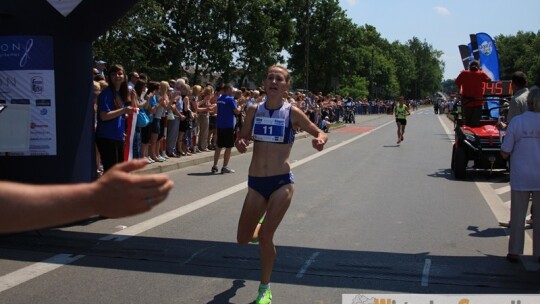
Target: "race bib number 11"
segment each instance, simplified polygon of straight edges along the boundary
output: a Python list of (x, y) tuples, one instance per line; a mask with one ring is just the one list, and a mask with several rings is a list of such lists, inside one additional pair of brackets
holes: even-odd
[(284, 142), (285, 124), (285, 119), (281, 118), (256, 117), (254, 122), (253, 135), (254, 139), (259, 141), (272, 142)]

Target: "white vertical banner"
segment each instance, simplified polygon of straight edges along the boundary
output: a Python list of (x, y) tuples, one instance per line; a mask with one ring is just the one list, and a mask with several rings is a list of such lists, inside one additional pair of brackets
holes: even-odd
[[(8, 132), (4, 129), (0, 134), (6, 138), (0, 138), (0, 152), (9, 152), (9, 156), (48, 155), (56, 155), (57, 151), (56, 124), (54, 63), (52, 36), (0, 36), (0, 104), (5, 104), (9, 110), (10, 105), (17, 105), (17, 107), (28, 107), (30, 114), (30, 124), (23, 120), (12, 122), (10, 127), (19, 131), (15, 132)], [(29, 140), (28, 149), (16, 151), (9, 147), (3, 147), (2, 142), (6, 145), (11, 142), (15, 142), (17, 138), (10, 138), (10, 136), (19, 136), (20, 132), (27, 132)], [(8, 118), (0, 116), (0, 121)], [(6, 128), (5, 124), (0, 124), (2, 128)], [(7, 110), (3, 115), (10, 114)]]

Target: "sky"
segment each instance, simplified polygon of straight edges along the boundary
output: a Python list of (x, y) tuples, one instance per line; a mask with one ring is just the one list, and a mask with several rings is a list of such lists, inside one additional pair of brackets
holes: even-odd
[(360, 26), (367, 24), (374, 26), (381, 37), (386, 39), (390, 42), (398, 41), (404, 44), (413, 37), (417, 37), (420, 41), (429, 43), (433, 48), (444, 53), (441, 58), (445, 63), (444, 79), (455, 79), (463, 67), (457, 45), (470, 43), (469, 34), (484, 32), (494, 38), (498, 35), (513, 36), (520, 31), (537, 33), (540, 29), (540, 0), (487, 0), (481, 1), (459, 0), (339, 0), (340, 5), (350, 19), (356, 24)]

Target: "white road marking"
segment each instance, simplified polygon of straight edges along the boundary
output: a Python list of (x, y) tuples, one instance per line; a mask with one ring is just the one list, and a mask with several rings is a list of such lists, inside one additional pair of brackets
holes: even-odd
[(438, 116), (438, 118), (442, 126), (445, 131), (445, 132), (448, 136), (448, 137), (452, 143), (456, 143), (455, 142), (454, 132), (449, 129), (446, 125), (446, 124), (441, 117), (442, 116)]
[(305, 273), (308, 269), (309, 267), (315, 260), (320, 253), (321, 252), (316, 252), (311, 255), (311, 256), (304, 264), (297, 274), (296, 273), (296, 278), (302, 278)]
[(429, 276), (431, 264), (431, 259), (425, 259), (425, 262), (422, 274), (421, 286), (426, 287), (428, 286), (429, 282)]
[(123, 241), (137, 235), (161, 225), (213, 203), (223, 198), (245, 189), (247, 186), (247, 182), (243, 182), (236, 185), (216, 193), (193, 202), (189, 204), (170, 211), (155, 217), (129, 227), (121, 231), (100, 238), (100, 240), (104, 240)]
[[(178, 208), (157, 216), (114, 233), (98, 239), (104, 241), (115, 241), (120, 242), (142, 233), (204, 207), (209, 205), (223, 198), (243, 190), (247, 188), (247, 182), (243, 182), (236, 185)], [(80, 255), (74, 257), (64, 254), (58, 254), (48, 259), (28, 266), (0, 277), (0, 293), (35, 278), (54, 270), (62, 266), (70, 264), (86, 256)], [(390, 121), (369, 131), (356, 136), (324, 150), (291, 164), (291, 169), (323, 156), (330, 152), (355, 141), (390, 124), (394, 123), (394, 121)]]
[(510, 186), (508, 185), (503, 187), (502, 187), (494, 190), (496, 194), (500, 195), (506, 193), (510, 192)]
[(69, 254), (59, 254), (40, 262), (25, 267), (13, 272), (0, 277), (0, 293), (18, 285), (28, 281), (34, 278), (54, 270), (60, 267), (74, 262), (84, 257), (84, 255), (73, 256)]

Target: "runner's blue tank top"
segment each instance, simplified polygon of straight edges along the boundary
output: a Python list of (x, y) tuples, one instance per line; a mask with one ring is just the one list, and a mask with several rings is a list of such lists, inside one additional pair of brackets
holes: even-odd
[(254, 116), (253, 129), (253, 137), (255, 141), (259, 141), (283, 144), (290, 144), (294, 143), (296, 131), (292, 126), (291, 115), (291, 104), (283, 102), (280, 108), (272, 110), (266, 108), (266, 100), (257, 105), (257, 109)]

